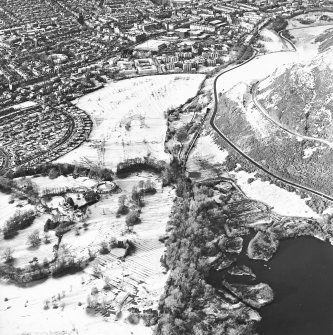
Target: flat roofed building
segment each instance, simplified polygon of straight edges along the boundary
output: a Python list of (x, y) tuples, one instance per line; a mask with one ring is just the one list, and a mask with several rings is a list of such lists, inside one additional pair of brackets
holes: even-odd
[(140, 44), (135, 47), (136, 50), (150, 51), (154, 51), (157, 52), (165, 48), (166, 48), (167, 44), (165, 41), (157, 40), (149, 40)]

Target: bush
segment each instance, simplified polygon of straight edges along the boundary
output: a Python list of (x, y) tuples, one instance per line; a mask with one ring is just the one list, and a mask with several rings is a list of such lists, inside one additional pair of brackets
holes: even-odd
[(136, 211), (130, 211), (128, 215), (127, 214), (126, 219), (125, 221), (127, 226), (130, 227), (134, 225), (139, 223), (140, 222), (139, 213)]
[(59, 177), (60, 175), (59, 170), (57, 168), (53, 168), (49, 171), (48, 175), (50, 179), (55, 179)]
[(155, 194), (156, 192), (156, 187), (154, 183), (149, 179), (145, 181), (140, 181), (138, 186), (139, 186), (140, 191), (139, 189), (140, 194), (144, 193), (145, 194)]
[(180, 142), (185, 142), (188, 138), (188, 131), (186, 126), (181, 128), (177, 131), (177, 140)]
[(84, 196), (84, 198), (88, 203), (93, 202), (97, 200), (99, 200), (99, 194), (94, 192), (95, 191), (87, 191), (89, 192), (85, 192), (83, 196)]
[(144, 202), (142, 198), (142, 192), (138, 191), (137, 187), (134, 186), (132, 190), (132, 196), (131, 194), (132, 199), (137, 206), (142, 207), (144, 206)]
[(4, 177), (0, 177), (0, 192), (4, 193), (9, 194), (12, 192), (13, 181), (9, 179)]
[(55, 231), (55, 235), (58, 237), (62, 236), (63, 235), (69, 231), (71, 230), (71, 226), (75, 223), (71, 221), (62, 221), (64, 222), (60, 222)]
[(28, 241), (27, 241), (30, 246), (33, 247), (38, 247), (41, 243), (41, 239), (39, 235), (39, 230), (33, 230), (35, 231), (28, 236)]
[(81, 271), (84, 267), (84, 265), (81, 260), (77, 259), (73, 257), (62, 257), (61, 259), (57, 259), (53, 266), (51, 270), (52, 276), (56, 278), (67, 274), (72, 274)]
[(118, 247), (118, 242), (116, 238), (115, 237), (111, 237), (109, 243), (110, 250), (111, 249)]
[(2, 256), (4, 260), (5, 263), (8, 264), (12, 263), (14, 259), (12, 255), (13, 254), (13, 250), (10, 248), (6, 248), (3, 253)]
[(104, 241), (100, 243), (100, 248), (99, 250), (100, 254), (108, 254), (110, 252), (107, 242)]
[(121, 195), (118, 199), (118, 204), (119, 206), (116, 213), (116, 216), (124, 215), (128, 214), (129, 210), (128, 206), (126, 205), (127, 197), (126, 195)]
[(122, 216), (120, 215), (124, 215), (128, 214), (129, 210), (128, 206), (124, 205), (120, 205), (117, 210), (116, 215), (118, 217)]
[(135, 325), (139, 324), (140, 320), (140, 315), (132, 313), (127, 317), (127, 320), (130, 324)]

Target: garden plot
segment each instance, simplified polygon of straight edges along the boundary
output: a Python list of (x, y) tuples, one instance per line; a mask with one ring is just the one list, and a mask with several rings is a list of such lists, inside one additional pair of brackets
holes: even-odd
[(101, 159), (96, 148), (100, 142), (105, 143), (105, 149), (104, 160), (107, 167), (115, 169), (118, 163), (131, 158), (143, 157), (149, 154), (154, 158), (168, 161), (169, 157), (164, 151), (164, 141), (167, 128), (165, 113), (168, 109), (181, 105), (196, 94), (205, 75), (173, 75), (167, 75), (136, 78), (110, 83), (104, 88), (80, 98), (76, 105), (90, 115), (94, 122), (94, 126), (90, 136), (90, 140), (77, 149), (59, 159), (62, 162), (71, 162), (82, 163), (97, 162)]

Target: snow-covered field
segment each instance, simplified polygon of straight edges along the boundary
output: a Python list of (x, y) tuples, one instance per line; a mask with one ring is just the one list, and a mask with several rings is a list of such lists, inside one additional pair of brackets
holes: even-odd
[(240, 82), (249, 83), (255, 80), (259, 80), (268, 77), (272, 73), (278, 68), (285, 67), (291, 64), (297, 60), (296, 53), (291, 52), (287, 52), (283, 53), (274, 53), (258, 56), (251, 61), (231, 71), (226, 73), (219, 77), (216, 83), (217, 93), (223, 93), (229, 90), (233, 87)]
[(296, 43), (295, 43), (297, 50), (298, 62), (302, 63), (311, 61), (315, 57), (318, 55), (318, 50), (320, 43), (315, 43), (315, 39), (322, 34), (328, 30), (333, 29), (333, 24), (325, 26), (320, 26), (308, 28), (300, 29), (291, 29), (290, 32), (295, 39)]
[[(36, 334), (57, 334), (72, 335), (77, 334), (81, 335), (102, 334), (129, 335), (133, 334), (144, 335), (148, 335), (152, 334), (152, 330), (142, 325), (131, 325), (120, 320), (118, 322), (99, 316), (90, 316), (85, 312), (86, 304), (87, 294), (95, 283), (90, 280), (90, 276), (81, 273), (77, 275), (70, 275), (56, 279), (48, 279), (46, 282), (29, 287), (17, 287), (10, 285), (0, 284), (0, 333), (9, 335)], [(58, 308), (54, 308), (52, 303), (48, 309), (43, 308), (46, 300), (52, 300), (52, 297), (56, 297)], [(4, 301), (6, 297), (9, 301)], [(81, 307), (78, 303), (82, 303)]]
[(168, 109), (181, 105), (196, 94), (205, 75), (170, 74), (161, 76), (153, 76), (129, 79), (107, 84), (105, 88), (98, 90), (79, 99), (75, 105), (87, 112), (93, 120), (94, 124), (90, 138), (90, 142), (86, 142), (77, 149), (60, 158), (61, 162), (83, 162), (87, 159), (94, 162), (98, 162), (98, 150), (93, 146), (96, 142), (105, 140), (105, 163), (107, 167), (115, 169), (118, 163), (130, 158), (143, 157), (149, 154), (158, 159), (168, 161), (170, 157), (165, 153), (164, 142), (167, 127), (165, 113)]
[[(294, 192), (290, 192), (267, 181), (262, 181), (255, 177), (255, 173), (250, 173), (240, 170), (233, 173), (238, 185), (239, 185), (248, 197), (263, 202), (272, 207), (275, 212), (282, 215), (291, 216), (310, 217), (317, 218), (320, 216), (306, 205), (306, 199), (303, 199)], [(248, 183), (248, 178), (252, 178), (255, 180), (250, 183)]]
[[(140, 173), (124, 179), (115, 180), (122, 192), (106, 196), (90, 208), (88, 217), (86, 221), (87, 229), (80, 229), (79, 233), (72, 231), (65, 234), (61, 242), (60, 249), (64, 246), (77, 257), (86, 258), (89, 250), (97, 253), (97, 257), (89, 266), (79, 273), (45, 281), (24, 288), (0, 282), (0, 334), (46, 334), (58, 332), (64, 334), (109, 334), (122, 335), (139, 334), (143, 335), (152, 334), (152, 329), (141, 324), (135, 325), (129, 324), (126, 319), (128, 307), (135, 306), (141, 310), (147, 308), (156, 308), (164, 287), (167, 276), (161, 267), (160, 258), (164, 251), (164, 244), (158, 241), (159, 236), (164, 235), (175, 192), (169, 188), (162, 188), (160, 180), (154, 174)], [(132, 188), (141, 180), (152, 180), (157, 188), (157, 194), (145, 196), (145, 205), (142, 209), (140, 224), (134, 226), (134, 233), (125, 232), (125, 216), (117, 218), (115, 214), (118, 207), (118, 199), (121, 194), (130, 197)], [(36, 255), (41, 262), (44, 257), (51, 258), (53, 242), (46, 245), (42, 244), (37, 250), (27, 251), (26, 241), (28, 233), (36, 229), (42, 229), (46, 219), (43, 215), (36, 219), (33, 225), (21, 231), (14, 239), (6, 241), (6, 246), (1, 240), (1, 246), (6, 247), (11, 243), (14, 249), (15, 265), (24, 265)], [(116, 306), (125, 298), (123, 316), (116, 322), (113, 316), (105, 317), (99, 315), (91, 316), (86, 313), (87, 298), (93, 288), (97, 288), (98, 293), (92, 298)], [(108, 242), (112, 236), (120, 240), (131, 239), (135, 246), (135, 252), (122, 261), (117, 257), (123, 255), (124, 249), (115, 248), (107, 255), (99, 255), (100, 242)], [(40, 188), (43, 184), (48, 187), (70, 185), (75, 186), (78, 180), (70, 177), (50, 180), (46, 177), (32, 178)], [(54, 304), (50, 303), (50, 308), (44, 310), (45, 300), (52, 301), (52, 297), (56, 297)], [(80, 177), (80, 183), (89, 185), (95, 181)], [(112, 285), (111, 290), (102, 290), (107, 280)], [(98, 279), (93, 275), (97, 269), (102, 273)]]
[(198, 138), (195, 146), (192, 150), (190, 155), (188, 159), (186, 168), (189, 173), (193, 172), (200, 173), (199, 179), (205, 179), (218, 177), (224, 171), (223, 164), (225, 161), (228, 154), (227, 150), (221, 149), (214, 141), (211, 135), (207, 134), (203, 134)]
[(279, 51), (290, 50), (290, 45), (286, 42), (280, 38), (280, 37), (275, 31), (268, 29), (263, 29), (260, 33), (260, 42), (263, 46), (265, 51), (268, 52), (275, 52)]
[(73, 178), (72, 176), (60, 176), (54, 179), (50, 179), (49, 177), (37, 176), (39, 177), (31, 178), (32, 182), (36, 184), (41, 192), (43, 189), (50, 188), (59, 188), (66, 187), (70, 188), (83, 187), (90, 188), (98, 184), (98, 181), (90, 178), (84, 177)]

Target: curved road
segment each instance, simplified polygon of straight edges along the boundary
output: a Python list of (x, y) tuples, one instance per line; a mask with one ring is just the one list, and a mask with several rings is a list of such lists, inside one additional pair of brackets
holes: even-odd
[[(289, 129), (279, 122), (273, 119), (258, 100), (257, 97), (257, 90), (260, 82), (258, 82), (253, 86), (252, 93), (252, 99), (256, 107), (266, 118), (272, 122), (281, 129), (286, 132), (294, 136), (300, 137), (300, 138), (313, 141), (319, 142), (329, 146), (329, 147), (333, 148), (333, 142), (320, 138), (319, 138), (303, 135)], [(294, 50), (291, 51), (296, 52), (297, 50), (293, 42), (287, 38), (282, 35), (282, 31), (279, 31), (279, 36), (285, 40), (291, 45), (293, 49)], [(289, 30), (293, 30), (310, 28), (312, 27), (304, 27), (300, 28), (293, 28)], [(321, 25), (323, 26), (327, 26), (331, 27), (333, 25)]]
[(319, 142), (327, 145), (332, 148), (333, 148), (333, 142), (320, 138), (319, 138), (303, 135), (289, 129), (282, 124), (276, 120), (273, 119), (262, 105), (258, 100), (257, 97), (257, 91), (259, 83), (259, 82), (253, 86), (252, 95), (252, 99), (256, 107), (265, 117), (266, 118), (273, 123), (278, 127), (291, 135), (307, 140)]
[[(213, 84), (214, 88), (214, 99), (215, 101), (214, 106), (214, 110), (211, 118), (210, 123), (212, 127), (219, 135), (222, 139), (226, 142), (236, 151), (242, 156), (259, 169), (264, 172), (278, 180), (279, 180), (289, 185), (305, 191), (319, 196), (328, 200), (333, 201), (333, 197), (331, 196), (303, 185), (297, 183), (281, 177), (273, 173), (263, 166), (258, 163), (253, 159), (245, 153), (224, 135), (221, 131), (216, 125), (215, 120), (217, 114), (218, 106), (217, 81), (225, 74), (250, 62), (256, 57), (256, 52), (251, 58), (238, 65), (237, 65), (230, 69), (224, 71), (217, 76), (216, 77)], [(283, 36), (281, 31), (279, 33), (280, 37), (289, 42), (295, 52), (296, 48), (295, 45), (288, 39)]]

